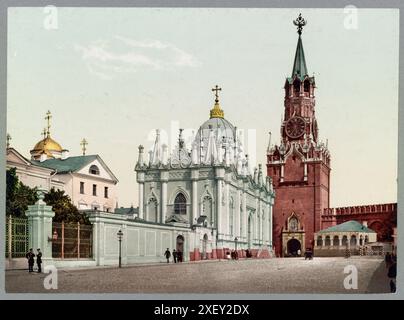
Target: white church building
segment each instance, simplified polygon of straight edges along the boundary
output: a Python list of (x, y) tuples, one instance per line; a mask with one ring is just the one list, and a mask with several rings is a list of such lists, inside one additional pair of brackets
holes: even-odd
[(180, 129), (178, 144), (169, 156), (167, 145), (161, 143), (160, 131), (156, 130), (155, 143), (146, 160), (144, 156), (144, 147), (139, 145), (139, 155), (135, 170), (139, 187), (139, 208), (137, 222), (163, 226), (175, 233), (176, 239), (175, 249), (183, 252), (185, 260), (193, 260), (222, 258), (229, 252), (236, 249), (240, 257), (245, 256), (247, 248), (253, 257), (269, 257), (272, 252), (272, 208), (275, 195), (270, 177), (265, 177), (260, 164), (251, 175), (247, 156), (244, 152), (242, 143), (237, 128), (224, 118), (224, 113), (220, 106), (217, 93), (219, 89), (216, 85), (216, 97), (214, 106), (210, 113), (210, 119), (203, 123), (194, 137), (191, 150), (187, 148)]

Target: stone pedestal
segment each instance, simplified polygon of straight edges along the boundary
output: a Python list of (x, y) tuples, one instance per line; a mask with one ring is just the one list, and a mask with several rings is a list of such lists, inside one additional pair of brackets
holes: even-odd
[(29, 206), (25, 214), (28, 218), (29, 238), (29, 247), (33, 249), (34, 253), (36, 254), (38, 248), (40, 248), (42, 252), (42, 258), (44, 265), (49, 263), (52, 259), (52, 218), (56, 215), (52, 210), (52, 206), (49, 206), (43, 201), (46, 190), (41, 189), (37, 191), (39, 200), (33, 205)]

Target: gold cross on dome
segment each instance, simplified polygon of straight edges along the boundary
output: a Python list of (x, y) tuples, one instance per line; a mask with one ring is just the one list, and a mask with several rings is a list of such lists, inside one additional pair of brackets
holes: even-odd
[(88, 145), (88, 143), (85, 138), (83, 138), (80, 144), (82, 147), (82, 151), (84, 156), (85, 155), (86, 149), (86, 145)]
[(47, 120), (47, 135), (50, 135), (50, 129), (51, 125), (50, 124), (50, 120), (52, 117), (51, 112), (48, 110), (46, 114), (45, 120)]
[(212, 92), (215, 92), (215, 101), (216, 103), (219, 102), (219, 97), (218, 92), (222, 90), (223, 89), (218, 87), (220, 86), (216, 85), (215, 88), (212, 88)]

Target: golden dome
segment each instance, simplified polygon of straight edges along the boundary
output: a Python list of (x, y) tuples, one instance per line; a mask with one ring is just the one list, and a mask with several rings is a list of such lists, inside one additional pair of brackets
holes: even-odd
[(47, 136), (47, 137), (38, 142), (34, 147), (32, 151), (39, 152), (44, 152), (48, 153), (48, 151), (61, 152), (63, 150), (60, 144), (54, 140), (49, 136)]

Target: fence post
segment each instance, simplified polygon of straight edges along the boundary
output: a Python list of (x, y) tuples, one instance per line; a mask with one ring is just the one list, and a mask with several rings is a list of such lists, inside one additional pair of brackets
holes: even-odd
[(78, 255), (78, 257), (76, 258), (80, 259), (80, 222), (78, 222), (77, 225), (77, 239), (78, 239), (77, 241), (78, 245), (77, 244), (78, 251), (77, 249)]
[(12, 235), (12, 217), (10, 214), (8, 224), (9, 224), (8, 229), (8, 240), (9, 238), (8, 245), (8, 252), (9, 260), (12, 260), (12, 240), (13, 242)]
[(64, 221), (62, 221), (62, 226), (61, 233), (62, 237), (61, 246), (61, 259), (64, 259)]
[(29, 247), (35, 249), (40, 248), (42, 252), (42, 258), (44, 265), (52, 261), (52, 219), (56, 214), (52, 211), (52, 207), (47, 205), (43, 200), (45, 195), (46, 190), (42, 189), (38, 189), (38, 201), (33, 205), (28, 206), (28, 209), (25, 214), (28, 218), (29, 240)]

